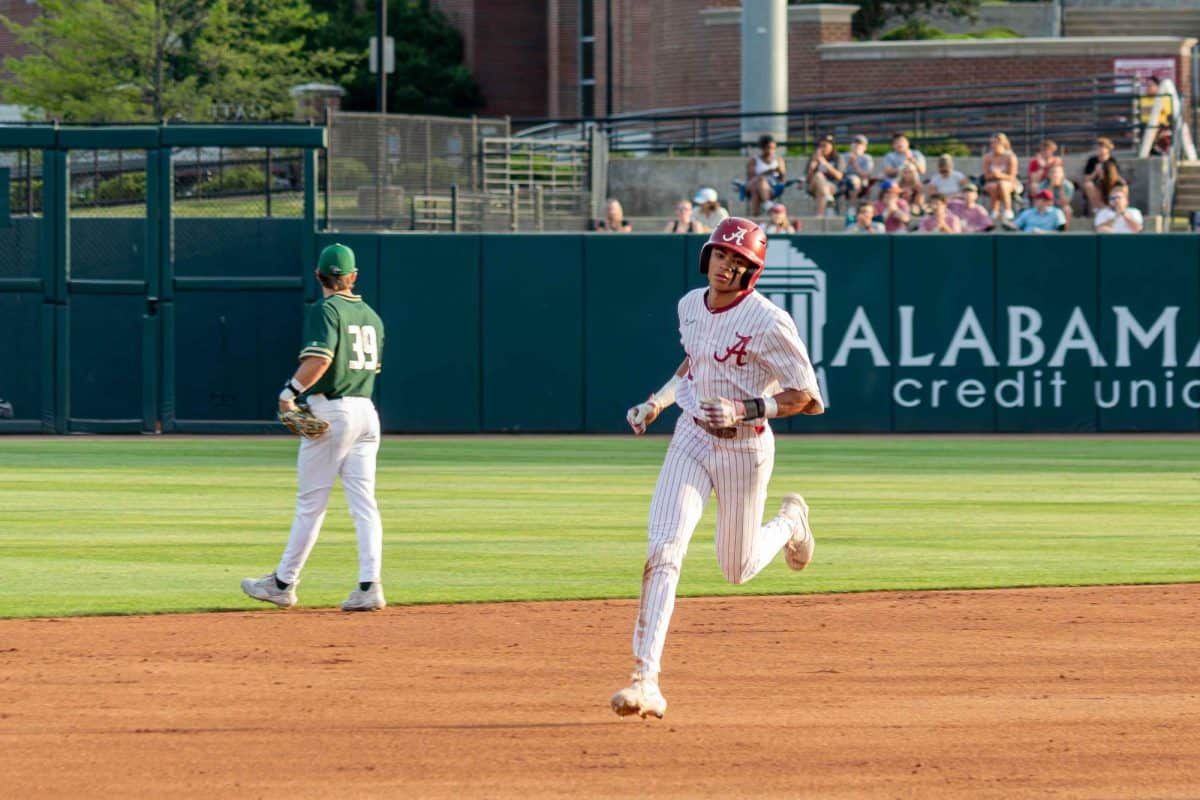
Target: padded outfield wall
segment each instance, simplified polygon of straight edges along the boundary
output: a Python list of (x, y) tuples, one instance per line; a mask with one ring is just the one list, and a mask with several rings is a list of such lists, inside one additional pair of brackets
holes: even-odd
[[(311, 263), (315, 249), (335, 240), (354, 246), (361, 265), (360, 289), (386, 320), (387, 339), (378, 400), (386, 430), (396, 432), (622, 432), (625, 409), (661, 383), (681, 358), (675, 309), (680, 294), (704, 282), (695, 267), (703, 238), (652, 234), (434, 235), (321, 234), (307, 242), (298, 220), (177, 220), (170, 275), (171, 301), (147, 305), (137, 267), (79, 262), (65, 282), (46, 272), (34, 223), (16, 221), (0, 237), (0, 397), (12, 403), (15, 420), (0, 420), (0, 431), (109, 430), (273, 431), (274, 396), (298, 349), (303, 303), (312, 298)], [(792, 314), (816, 362), (830, 407), (826, 416), (779, 421), (780, 430), (847, 432), (1079, 432), (1200, 430), (1200, 239), (1191, 234), (1013, 236), (773, 236), (760, 289)], [(102, 236), (110, 253), (137, 253), (145, 233), (137, 225), (107, 226), (103, 232), (79, 223), (71, 230), (72, 250), (84, 254), (84, 239)]]

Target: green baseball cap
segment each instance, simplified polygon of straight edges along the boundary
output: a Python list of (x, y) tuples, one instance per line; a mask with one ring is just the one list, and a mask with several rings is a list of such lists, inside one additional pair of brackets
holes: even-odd
[(322, 250), (319, 257), (318, 272), (323, 275), (332, 276), (344, 276), (357, 272), (354, 251), (341, 243), (329, 245)]

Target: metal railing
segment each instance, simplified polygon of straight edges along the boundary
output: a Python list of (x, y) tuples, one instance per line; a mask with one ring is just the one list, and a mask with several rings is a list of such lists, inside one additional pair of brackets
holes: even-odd
[(500, 231), (583, 231), (589, 218), (590, 194), (586, 191), (551, 191), (542, 186), (522, 187), (514, 184), (506, 191), (479, 192), (463, 191), (456, 185), (451, 185), (446, 193), (414, 195), (409, 200), (408, 229), (416, 231), (469, 232)]
[(1098, 76), (1090, 78), (902, 89), (881, 97), (876, 91), (796, 98), (787, 112), (742, 114), (735, 102), (619, 115), (603, 119), (514, 120), (514, 127), (525, 126), (516, 137), (535, 136), (539, 139), (581, 137), (590, 125), (606, 131), (610, 151), (657, 152), (736, 150), (750, 143), (742, 141), (741, 122), (746, 117), (784, 116), (787, 120), (787, 145), (810, 149), (818, 137), (825, 134), (846, 137), (861, 133), (871, 138), (885, 138), (895, 131), (906, 131), (917, 146), (929, 148), (956, 142), (971, 146), (985, 144), (995, 131), (1005, 131), (1018, 149), (1033, 151), (1043, 138), (1053, 138), (1066, 146), (1090, 146), (1096, 136), (1107, 135), (1123, 149), (1136, 142), (1138, 82), (1123, 76)]

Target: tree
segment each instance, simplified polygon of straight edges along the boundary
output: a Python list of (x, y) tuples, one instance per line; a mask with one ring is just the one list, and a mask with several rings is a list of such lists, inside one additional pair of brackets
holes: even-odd
[(856, 0), (859, 7), (853, 18), (853, 32), (856, 37), (865, 39), (870, 38), (880, 30), (889, 18), (899, 16), (907, 22), (917, 18), (919, 14), (935, 11), (949, 14), (955, 17), (977, 18), (981, 0)]
[[(415, 0), (388, 0), (388, 32), (395, 40), (396, 71), (387, 76), (388, 112), (452, 115), (472, 114), (483, 106), (483, 96), (478, 84), (464, 64), (462, 38), (440, 11), (427, 8), (428, 3)], [(375, 0), (311, 0), (312, 7), (328, 16), (330, 23), (313, 37), (314, 44), (329, 49), (354, 52), (356, 56), (342, 76), (341, 84), (349, 92), (342, 107), (358, 110), (376, 110), (376, 77), (368, 71), (368, 38), (376, 35)]]
[(6, 101), (31, 107), (50, 118), (73, 122), (156, 121), (167, 119), (210, 121), (220, 115), (221, 108), (235, 108), (250, 119), (278, 119), (291, 117), (293, 102), (287, 90), (292, 86), (338, 73), (351, 56), (311, 46), (308, 37), (327, 22), (303, 0), (42, 0), (43, 15), (24, 27), (0, 15), (0, 22), (31, 50), (25, 57), (6, 59), (5, 66), (13, 77), (3, 91)]

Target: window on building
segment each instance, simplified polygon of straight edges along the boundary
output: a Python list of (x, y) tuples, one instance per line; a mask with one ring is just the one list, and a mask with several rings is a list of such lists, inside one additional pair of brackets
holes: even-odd
[(593, 0), (579, 0), (580, 17), (578, 57), (579, 71), (579, 116), (588, 117), (595, 115), (595, 55), (594, 10)]

